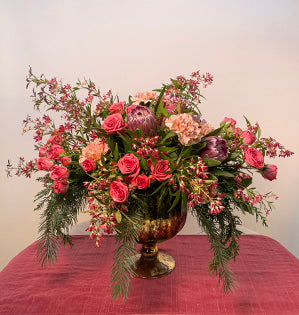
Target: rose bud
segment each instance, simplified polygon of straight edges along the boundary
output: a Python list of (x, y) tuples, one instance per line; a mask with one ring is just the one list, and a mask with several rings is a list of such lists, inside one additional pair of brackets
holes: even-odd
[(47, 149), (43, 147), (39, 149), (39, 157), (45, 157), (47, 152)]
[(136, 107), (131, 110), (128, 114), (127, 119), (128, 129), (132, 131), (138, 130), (141, 127), (143, 131), (144, 135), (151, 137), (156, 136), (158, 129), (157, 131), (158, 122), (156, 117), (153, 111), (152, 111), (148, 108), (144, 106), (137, 105)]
[(248, 131), (243, 131), (240, 137), (243, 138), (243, 143), (247, 145), (249, 145), (253, 144), (256, 140), (255, 136), (250, 132)]
[(199, 154), (200, 157), (214, 159), (219, 161), (222, 162), (227, 158), (228, 154), (228, 148), (226, 145), (226, 141), (220, 137), (211, 136), (206, 139), (206, 143), (207, 143), (205, 147)]
[(277, 166), (273, 165), (266, 165), (266, 167), (262, 172), (262, 176), (267, 179), (271, 181), (275, 179), (276, 179), (277, 173)]

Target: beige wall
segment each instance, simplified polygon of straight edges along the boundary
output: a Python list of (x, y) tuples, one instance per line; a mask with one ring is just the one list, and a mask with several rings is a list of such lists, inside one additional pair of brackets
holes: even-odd
[(36, 74), (45, 73), (48, 77), (55, 76), (73, 84), (77, 78), (85, 77), (93, 79), (102, 92), (110, 88), (122, 98), (134, 93), (159, 87), (161, 83), (178, 74), (187, 75), (197, 69), (214, 74), (215, 84), (203, 92), (207, 99), (201, 109), (205, 119), (215, 125), (225, 117), (234, 117), (241, 127), (245, 127), (242, 118), (243, 113), (252, 121), (259, 121), (265, 136), (271, 135), (297, 153), (293, 158), (266, 161), (279, 167), (278, 180), (270, 183), (259, 177), (257, 185), (263, 193), (272, 190), (280, 196), (276, 204), (277, 209), (269, 217), (270, 228), (265, 229), (255, 224), (254, 218), (243, 218), (245, 227), (274, 238), (299, 257), (298, 165), (299, 159), (298, 121), (299, 107), (299, 42), (298, 1), (169, 1), (13, 1), (2, 2), (0, 13), (1, 45), (0, 65), (1, 139), (1, 161), (0, 264), (0, 269), (16, 254), (36, 239), (39, 218), (39, 214), (33, 212), (33, 196), (39, 189), (39, 184), (24, 178), (5, 179), (4, 167), (8, 157), (15, 160), (19, 155), (29, 159), (34, 157), (33, 142), (30, 135), (21, 136), (22, 120), (27, 114), (33, 112), (29, 91), (25, 90), (25, 77), (30, 64)]

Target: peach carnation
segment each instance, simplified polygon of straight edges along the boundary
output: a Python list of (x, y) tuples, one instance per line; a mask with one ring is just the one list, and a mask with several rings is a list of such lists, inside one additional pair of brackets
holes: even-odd
[(214, 130), (214, 128), (212, 126), (205, 122), (201, 122), (200, 125), (200, 136), (203, 137), (210, 133), (210, 132)]
[(79, 163), (81, 164), (86, 160), (93, 160), (98, 162), (99, 163), (100, 163), (102, 154), (105, 155), (109, 150), (108, 144), (104, 141), (101, 139), (94, 139), (96, 140), (90, 142), (86, 147), (82, 149), (82, 152), (79, 159)]
[(177, 133), (180, 143), (186, 146), (189, 146), (199, 142), (202, 138), (201, 131), (197, 122), (193, 120), (192, 116), (189, 114), (185, 113), (183, 114), (171, 115), (170, 117), (165, 120), (165, 125), (172, 131), (176, 133)]
[(134, 105), (138, 105), (143, 102), (144, 104), (151, 101), (153, 99), (157, 97), (157, 94), (154, 92), (138, 92), (140, 93), (136, 93), (134, 97), (132, 99)]

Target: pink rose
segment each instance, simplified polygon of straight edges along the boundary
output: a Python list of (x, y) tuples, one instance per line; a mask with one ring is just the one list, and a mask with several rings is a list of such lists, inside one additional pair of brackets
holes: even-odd
[(118, 102), (120, 103), (115, 103), (109, 107), (109, 111), (111, 115), (112, 114), (118, 113), (123, 114), (124, 110), (124, 102)]
[(44, 157), (40, 157), (37, 161), (37, 168), (40, 170), (47, 170), (49, 171), (53, 169), (53, 162), (49, 160), (50, 159)]
[(56, 165), (50, 175), (51, 179), (53, 179), (55, 181), (61, 181), (68, 178), (69, 177), (69, 173), (67, 168), (65, 167)]
[(128, 154), (127, 154), (118, 161), (118, 166), (122, 174), (131, 174), (130, 177), (134, 177), (140, 172), (139, 161), (138, 159), (134, 154), (130, 153)]
[(160, 159), (162, 160), (157, 160), (155, 169), (154, 167), (151, 161), (152, 160), (148, 160), (148, 164), (152, 172), (152, 173), (149, 178), (153, 178), (159, 181), (160, 182), (164, 181), (172, 176), (171, 174), (166, 174), (164, 173), (170, 171), (169, 164), (170, 164), (168, 160), (164, 160)]
[(85, 172), (91, 172), (95, 170), (96, 166), (96, 164), (94, 160), (92, 160), (86, 159), (86, 161), (85, 159), (81, 165)]
[(230, 122), (231, 126), (235, 126), (236, 124), (236, 120), (233, 120), (235, 119), (225, 117), (223, 121), (221, 122), (226, 122), (228, 125)]
[(277, 166), (273, 165), (266, 165), (266, 168), (263, 170), (262, 175), (265, 178), (271, 181), (275, 179), (276, 179), (277, 173)]
[(72, 160), (69, 156), (65, 156), (63, 157), (62, 157), (60, 161), (61, 161), (62, 165), (67, 167), (72, 161)]
[(122, 203), (126, 201), (129, 195), (129, 193), (127, 185), (123, 183), (119, 180), (116, 180), (112, 182), (110, 186), (110, 195), (113, 200), (118, 203)]
[(57, 145), (61, 145), (63, 141), (62, 136), (56, 133), (53, 133), (50, 138), (49, 138), (47, 142), (52, 144), (55, 145), (53, 144)]
[(115, 133), (119, 131), (122, 131), (125, 126), (125, 124), (123, 120), (122, 115), (118, 113), (110, 115), (103, 121), (102, 126), (102, 128), (108, 133), (106, 134), (111, 134)]
[(59, 145), (54, 145), (56, 144), (52, 145), (48, 152), (48, 158), (55, 160), (59, 160), (59, 157), (61, 153), (64, 153), (64, 149)]
[(253, 144), (256, 140), (255, 136), (249, 131), (243, 131), (240, 137), (243, 138), (243, 143), (247, 145), (249, 145)]
[(132, 182), (133, 186), (137, 186), (139, 190), (140, 189), (145, 189), (149, 187), (150, 187), (150, 180), (146, 175), (142, 174), (140, 175), (139, 175), (135, 178), (134, 178)]
[(264, 165), (264, 160), (263, 156), (261, 152), (254, 148), (252, 148), (246, 147), (244, 153), (244, 158), (247, 163), (257, 169), (261, 169)]
[(40, 147), (39, 153), (39, 157), (45, 157), (47, 150), (46, 148), (42, 147), (41, 149)]
[(65, 179), (61, 181), (56, 181), (53, 186), (55, 193), (59, 194), (60, 193), (65, 194), (67, 192), (69, 185), (67, 180)]

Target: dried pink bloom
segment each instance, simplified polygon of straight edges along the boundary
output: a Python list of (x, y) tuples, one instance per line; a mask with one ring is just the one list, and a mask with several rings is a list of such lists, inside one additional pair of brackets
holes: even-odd
[(263, 170), (262, 175), (265, 178), (271, 181), (275, 179), (276, 179), (277, 175), (277, 166), (275, 165), (267, 165), (265, 169)]
[(143, 131), (144, 135), (151, 137), (155, 136), (157, 134), (157, 130), (158, 124), (157, 119), (153, 111), (151, 111), (148, 107), (138, 105), (134, 108), (128, 113), (127, 120), (128, 129), (133, 131), (138, 130), (141, 126)]
[(186, 146), (190, 146), (200, 141), (202, 136), (201, 131), (197, 122), (193, 120), (192, 116), (186, 113), (182, 114), (174, 115), (172, 115), (168, 118), (165, 121), (165, 125), (172, 131), (178, 134), (178, 136), (180, 143)]
[(228, 154), (228, 148), (226, 144), (226, 141), (220, 137), (216, 137), (212, 136), (207, 138), (206, 142), (207, 142), (206, 146), (199, 154), (201, 157), (214, 159), (219, 161), (221, 162), (223, 161), (227, 158)]

